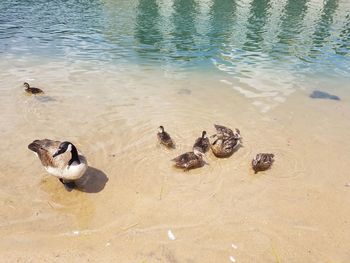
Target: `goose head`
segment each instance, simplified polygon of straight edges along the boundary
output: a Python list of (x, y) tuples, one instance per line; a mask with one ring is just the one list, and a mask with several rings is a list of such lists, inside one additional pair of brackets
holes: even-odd
[(54, 158), (59, 155), (62, 154), (66, 153), (70, 153), (71, 155), (71, 160), (69, 161), (69, 165), (75, 162), (78, 164), (80, 164), (80, 159), (79, 161), (78, 153), (76, 148), (71, 142), (65, 141), (61, 143), (60, 144), (58, 148), (55, 153), (54, 153), (52, 157)]
[(207, 132), (206, 131), (202, 131), (202, 137), (203, 139), (207, 137)]
[(163, 126), (159, 126), (158, 130), (159, 130), (160, 133), (163, 133), (164, 131), (164, 127)]

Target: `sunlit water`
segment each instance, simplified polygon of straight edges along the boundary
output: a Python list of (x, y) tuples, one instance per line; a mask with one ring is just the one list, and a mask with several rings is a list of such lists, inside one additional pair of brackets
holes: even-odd
[[(232, 1), (225, 0), (211, 1), (14, 1), (2, 0), (0, 4), (0, 149), (1, 153), (0, 168), (0, 235), (0, 261), (39, 262), (71, 261), (77, 255), (84, 261), (117, 262), (232, 262), (232, 257), (239, 262), (347, 262), (350, 257), (348, 250), (350, 213), (348, 207), (350, 178), (348, 172), (350, 145), (349, 99), (350, 59), (350, 2), (330, 0)], [(58, 180), (48, 175), (40, 165), (39, 160), (27, 148), (27, 144), (38, 137), (73, 141), (87, 157), (90, 165), (85, 182), (81, 182), (81, 191), (66, 192)], [(219, 160), (209, 153), (204, 168), (188, 172), (173, 169), (170, 159), (188, 150), (204, 128), (212, 135), (214, 122), (241, 129), (244, 146), (229, 159)], [(255, 176), (250, 167), (251, 158), (257, 153), (266, 151), (276, 154), (276, 162), (270, 171)], [(170, 151), (157, 145), (156, 134), (158, 125), (163, 125), (176, 141), (177, 149)], [(310, 99), (309, 94), (316, 89), (340, 96), (340, 101)], [(24, 94), (22, 85), (25, 80), (46, 92), (44, 96), (29, 96)], [(169, 228), (177, 239), (171, 240), (167, 235)]]

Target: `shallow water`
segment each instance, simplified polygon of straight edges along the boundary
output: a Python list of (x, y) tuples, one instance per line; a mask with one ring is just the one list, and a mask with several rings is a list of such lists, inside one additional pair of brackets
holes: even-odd
[[(347, 1), (190, 1), (63, 1), (48, 3), (41, 1), (1, 1), (0, 6), (2, 13), (0, 28), (0, 103), (2, 107), (0, 118), (1, 183), (0, 192), (0, 255), (3, 262), (75, 262), (78, 254), (79, 261), (103, 262), (230, 262), (232, 256), (237, 262), (347, 262), (350, 258), (348, 249), (350, 213), (348, 206), (350, 177), (346, 168), (349, 162), (350, 132), (348, 31), (349, 7)], [(80, 181), (81, 191), (67, 192), (58, 180), (48, 175), (41, 166), (39, 160), (26, 148), (37, 137), (72, 141), (87, 156), (90, 167), (85, 177)], [(244, 145), (229, 159), (217, 159), (209, 152), (206, 167), (188, 172), (175, 169), (169, 160), (188, 150), (204, 128), (212, 135), (215, 123), (240, 128)], [(273, 152), (277, 159), (271, 170), (255, 175), (249, 166), (252, 158), (257, 152)], [(163, 125), (177, 143), (176, 150), (167, 150), (157, 145), (156, 134), (158, 125)], [(24, 80), (46, 91), (44, 96), (27, 96), (21, 86)], [(315, 99), (308, 97), (315, 89), (339, 96), (341, 101)], [(169, 239), (168, 230), (173, 233), (175, 240)]]

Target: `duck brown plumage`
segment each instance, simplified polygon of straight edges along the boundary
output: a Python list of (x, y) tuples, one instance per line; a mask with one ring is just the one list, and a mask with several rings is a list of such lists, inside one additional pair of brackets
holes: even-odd
[(270, 168), (274, 161), (274, 154), (268, 153), (258, 153), (252, 161), (252, 166), (255, 173), (266, 170)]
[(209, 139), (206, 135), (206, 131), (203, 131), (201, 137), (197, 138), (193, 146), (193, 149), (197, 149), (199, 151), (203, 153), (206, 153), (210, 148), (210, 144)]
[(204, 159), (203, 161), (204, 154), (196, 149), (195, 148), (193, 152), (187, 152), (178, 156), (171, 160), (175, 162), (175, 166), (179, 168), (183, 168), (185, 171), (191, 169), (202, 167), (205, 163)]
[(232, 137), (236, 137), (241, 134), (240, 133), (239, 129), (235, 129), (234, 131), (231, 129), (222, 125), (213, 124), (217, 132), (213, 137), (218, 137), (218, 138), (226, 140)]
[(36, 95), (37, 94), (42, 94), (44, 93), (43, 90), (39, 89), (40, 88), (30, 87), (29, 83), (25, 82), (23, 85), (25, 88), (25, 90), (27, 93)]
[(233, 137), (230, 138), (225, 140), (219, 138), (214, 141), (211, 146), (212, 151), (215, 156), (221, 158), (226, 158), (231, 156), (234, 152), (234, 151), (238, 149), (241, 144), (241, 140)]
[(163, 126), (159, 126), (159, 132), (157, 134), (158, 139), (160, 143), (164, 145), (168, 148), (175, 148), (175, 144), (174, 142), (168, 133), (165, 131)]

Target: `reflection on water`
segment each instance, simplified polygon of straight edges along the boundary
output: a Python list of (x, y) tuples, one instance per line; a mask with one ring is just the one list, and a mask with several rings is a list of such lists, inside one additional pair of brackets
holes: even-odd
[[(236, 76), (245, 73), (244, 65), (262, 64), (263, 68), (283, 68), (289, 71), (300, 73), (306, 68), (311, 68), (311, 74), (331, 70), (346, 76), (349, 69), (349, 20), (350, 3), (344, 0), (312, 1), (306, 0), (264, 1), (248, 0), (213, 0), (209, 1), (183, 0), (151, 0), (117, 1), (102, 0), (86, 1), (19, 1), (5, 0), (0, 3), (1, 16), (0, 21), (0, 53), (2, 57), (24, 55), (46, 56), (60, 58), (73, 61), (78, 60), (93, 60), (101, 62), (111, 62), (119, 64), (132, 63), (151, 65), (169, 65), (177, 70), (193, 68), (205, 68), (215, 70), (218, 63), (230, 67), (230, 71)], [(311, 20), (320, 13), (319, 19)]]

